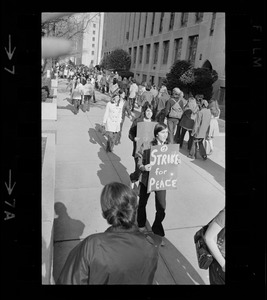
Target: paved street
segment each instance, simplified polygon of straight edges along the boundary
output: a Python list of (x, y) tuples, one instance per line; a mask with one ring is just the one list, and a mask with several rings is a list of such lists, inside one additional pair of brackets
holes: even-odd
[[(131, 155), (132, 151), (132, 143), (127, 136), (131, 123), (127, 117), (123, 126), (121, 144), (115, 147), (113, 153), (105, 153), (105, 138), (95, 129), (96, 125), (102, 123), (105, 107), (109, 97), (96, 91), (97, 103), (91, 103), (91, 110), (85, 113), (80, 110), (77, 116), (73, 114), (69, 93), (65, 89), (67, 80), (59, 80), (57, 109), (56, 166), (54, 240), (54, 279), (57, 280), (60, 271), (70, 250), (82, 239), (91, 234), (104, 231), (109, 226), (101, 214), (100, 201), (100, 194), (104, 185), (112, 181), (118, 181), (129, 185), (129, 175), (134, 169), (134, 161)], [(209, 284), (208, 271), (198, 269), (193, 238), (195, 232), (203, 225), (210, 221), (225, 205), (225, 136), (222, 132), (214, 141), (215, 148), (213, 154), (205, 162), (201, 159), (193, 160), (187, 158), (186, 143), (181, 151), (182, 163), (179, 167), (179, 190), (167, 191), (167, 201), (166, 216), (163, 222), (166, 234), (165, 240), (166, 245), (160, 249), (160, 258), (154, 284)], [(152, 193), (149, 199), (147, 207), (147, 214), (148, 222), (153, 223), (155, 213), (154, 194)], [(185, 140), (189, 139), (186, 134)]]

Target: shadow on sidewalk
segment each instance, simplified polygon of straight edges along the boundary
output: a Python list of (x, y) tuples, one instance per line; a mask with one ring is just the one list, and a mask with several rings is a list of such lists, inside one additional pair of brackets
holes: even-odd
[[(161, 247), (159, 251), (160, 255), (160, 259), (161, 259), (163, 264), (159, 264), (155, 275), (155, 279), (159, 284), (163, 283), (168, 284), (167, 279), (174, 284), (181, 285), (204, 285), (206, 284), (198, 273), (191, 264), (177, 248), (167, 239), (163, 237), (164, 243), (165, 241), (165, 246)], [(164, 276), (164, 265), (166, 269), (165, 271), (166, 275)], [(167, 278), (169, 273), (169, 279)]]
[[(225, 189), (225, 168), (224, 168), (210, 159), (208, 155), (208, 157), (206, 161), (203, 160), (198, 151), (197, 154), (197, 159), (192, 160), (191, 163), (192, 163), (203, 169), (208, 173), (212, 175), (217, 182)], [(184, 142), (182, 148), (180, 148), (180, 153), (186, 156), (190, 153), (188, 152), (187, 147), (187, 142)]]
[(56, 202), (54, 206), (55, 212), (55, 213), (58, 217), (54, 219), (54, 242), (58, 242), (64, 240), (73, 240), (80, 239), (83, 233), (85, 226), (81, 221), (70, 218), (67, 212), (67, 208), (64, 204), (60, 202)]
[(98, 153), (98, 157), (100, 158), (102, 162), (99, 166), (102, 169), (97, 171), (97, 174), (100, 180), (102, 185), (106, 185), (106, 184), (111, 182), (115, 180), (109, 176), (111, 175), (110, 168), (110, 163), (111, 163), (117, 174), (121, 182), (127, 185), (131, 184), (130, 183), (130, 179), (129, 175), (125, 166), (120, 163), (121, 160), (119, 156), (117, 156), (114, 152), (110, 153), (111, 152), (107, 153), (105, 149), (106, 149), (107, 140), (105, 136), (104, 136), (99, 132), (100, 124), (96, 123), (94, 128), (89, 128), (88, 132), (90, 140), (89, 141), (94, 144), (99, 144), (100, 148)]

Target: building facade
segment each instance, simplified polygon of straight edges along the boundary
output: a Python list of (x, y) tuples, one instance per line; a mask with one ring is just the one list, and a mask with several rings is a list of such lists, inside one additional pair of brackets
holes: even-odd
[(177, 60), (189, 60), (196, 68), (206, 66), (216, 70), (218, 74), (218, 79), (214, 86), (214, 98), (224, 103), (225, 87), (225, 13), (207, 12), (130, 12), (126, 13), (105, 13), (103, 36), (102, 56), (106, 55), (117, 48), (121, 48), (128, 52), (131, 56), (131, 70), (134, 74), (138, 82), (150, 82), (160, 86), (163, 79), (170, 70), (173, 63)]
[(101, 57), (102, 43), (103, 35), (103, 31), (104, 13), (91, 12), (91, 13), (76, 14), (77, 18), (81, 18), (82, 15), (81, 23), (81, 27), (86, 28), (80, 32), (82, 33), (77, 34), (74, 43), (75, 43), (74, 48), (76, 55), (70, 58), (76, 65), (83, 64), (89, 67), (92, 67), (100, 63)]

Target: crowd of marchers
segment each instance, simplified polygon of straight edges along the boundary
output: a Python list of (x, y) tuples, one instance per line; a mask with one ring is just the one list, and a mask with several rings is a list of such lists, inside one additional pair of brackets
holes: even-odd
[[(58, 284), (102, 284), (131, 283), (152, 284), (157, 265), (156, 257), (158, 246), (165, 246), (162, 237), (166, 236), (162, 223), (165, 217), (166, 203), (166, 190), (155, 191), (155, 202), (156, 212), (151, 233), (146, 226), (146, 206), (150, 195), (147, 191), (149, 173), (151, 169), (150, 160), (150, 150), (152, 146), (167, 144), (179, 144), (181, 149), (185, 143), (184, 139), (187, 131), (189, 136), (187, 144), (188, 157), (196, 160), (198, 152), (204, 161), (213, 151), (213, 140), (219, 133), (218, 119), (220, 115), (220, 110), (216, 100), (206, 101), (202, 95), (186, 95), (177, 87), (170, 92), (163, 83), (160, 87), (144, 82), (138, 85), (135, 78), (123, 78), (116, 72), (110, 72), (103, 70), (90, 70), (65, 68), (62, 72), (57, 74), (58, 77), (66, 78), (75, 114), (79, 113), (79, 107), (84, 111), (90, 111), (90, 103), (97, 102), (96, 90), (109, 96), (109, 100), (106, 105), (102, 125), (103, 131), (107, 138), (106, 151), (111, 153), (121, 141), (121, 134), (125, 117), (130, 117), (132, 124), (127, 135), (133, 143), (133, 156), (135, 168), (130, 175), (130, 180), (133, 188), (138, 183), (138, 206), (136, 194), (131, 187), (116, 183), (112, 183), (104, 187), (101, 197), (101, 204), (103, 215), (111, 226), (105, 233), (90, 236), (71, 251), (59, 278)], [(221, 212), (210, 227), (207, 240), (213, 248), (214, 262), (210, 268), (210, 284), (223, 284), (225, 268), (225, 236), (221, 242), (218, 252), (213, 245), (213, 233), (218, 233), (224, 226), (224, 216)], [(137, 149), (137, 122), (156, 122), (153, 139), (146, 144)], [(95, 251), (99, 244), (105, 245), (103, 250)], [(123, 267), (120, 263), (121, 260), (127, 262)], [(103, 266), (103, 258), (107, 265)], [(123, 234), (125, 240), (120, 240)], [(139, 251), (142, 246), (143, 251)]]

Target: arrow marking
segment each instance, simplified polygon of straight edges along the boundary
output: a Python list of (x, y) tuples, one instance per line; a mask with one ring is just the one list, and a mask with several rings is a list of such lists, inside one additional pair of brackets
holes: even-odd
[(5, 181), (5, 184), (9, 195), (11, 195), (12, 192), (16, 183), (17, 182), (14, 183), (12, 187), (11, 186), (11, 170), (9, 170), (9, 185), (8, 187)]
[(15, 73), (15, 67), (14, 65), (12, 71), (6, 68), (4, 68), (4, 69), (14, 75)]
[(8, 56), (9, 60), (11, 60), (16, 48), (16, 46), (13, 50), (12, 52), (11, 49), (11, 35), (9, 35), (9, 47), (8, 51), (5, 47), (6, 52)]

